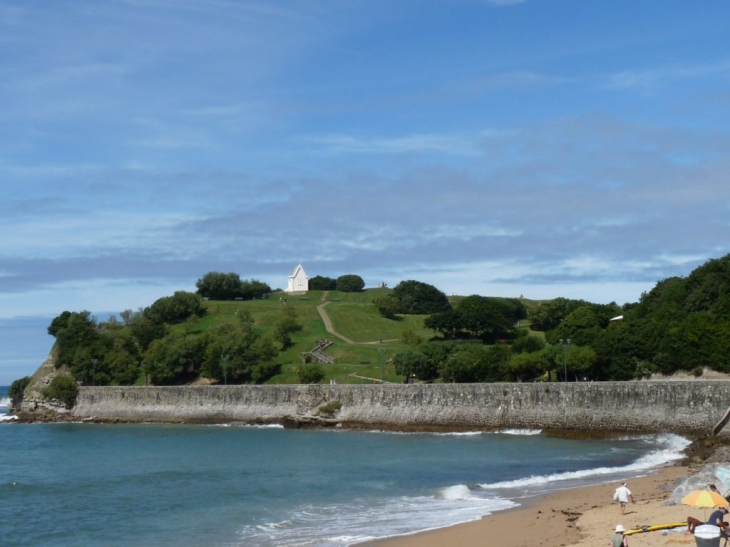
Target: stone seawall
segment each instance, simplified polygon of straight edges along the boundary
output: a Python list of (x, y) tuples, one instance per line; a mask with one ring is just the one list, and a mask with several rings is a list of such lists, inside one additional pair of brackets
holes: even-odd
[[(322, 422), (412, 428), (433, 427), (458, 428), (522, 428), (602, 431), (708, 433), (722, 417), (730, 404), (730, 381), (642, 382), (494, 384), (371, 385), (190, 386), (174, 387), (81, 387), (71, 415), (76, 419), (172, 422), (266, 422), (293, 423)], [(342, 406), (330, 419), (319, 410), (324, 405), (337, 400)]]

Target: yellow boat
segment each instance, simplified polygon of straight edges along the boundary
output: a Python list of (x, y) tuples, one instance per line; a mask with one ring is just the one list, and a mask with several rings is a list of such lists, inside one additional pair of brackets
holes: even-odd
[(675, 528), (688, 526), (686, 522), (676, 522), (674, 523), (670, 523), (650, 525), (645, 525), (638, 528), (628, 530), (624, 532), (624, 535), (629, 535), (647, 532), (670, 529)]

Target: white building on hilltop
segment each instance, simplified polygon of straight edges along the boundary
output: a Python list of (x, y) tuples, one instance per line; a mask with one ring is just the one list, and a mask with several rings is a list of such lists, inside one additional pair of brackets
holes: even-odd
[(296, 266), (291, 275), (288, 276), (287, 288), (285, 292), (289, 293), (306, 292), (308, 291), (308, 283), (309, 279), (302, 265), (300, 264)]

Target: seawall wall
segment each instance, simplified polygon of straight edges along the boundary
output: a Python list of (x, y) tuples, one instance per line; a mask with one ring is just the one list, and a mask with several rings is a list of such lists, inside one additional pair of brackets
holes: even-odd
[[(730, 381), (638, 381), (634, 382), (579, 383), (382, 385), (194, 386), (168, 387), (81, 387), (71, 415), (74, 419), (171, 422), (216, 422), (296, 423), (318, 422), (413, 428), (437, 427), (452, 428), (514, 428), (646, 432), (708, 433), (723, 416), (730, 403)], [(331, 418), (320, 412), (321, 406), (337, 400), (342, 406)]]

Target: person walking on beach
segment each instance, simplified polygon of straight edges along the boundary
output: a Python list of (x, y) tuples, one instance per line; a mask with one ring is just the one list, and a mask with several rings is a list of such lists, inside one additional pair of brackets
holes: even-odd
[(615, 527), (615, 532), (611, 538), (609, 545), (611, 547), (628, 547), (628, 538), (624, 535), (625, 529), (623, 525), (620, 524)]
[(614, 501), (618, 501), (620, 505), (620, 514), (623, 515), (625, 514), (626, 507), (629, 501), (634, 502), (633, 497), (631, 492), (628, 488), (625, 482), (617, 488), (615, 492), (613, 497)]

